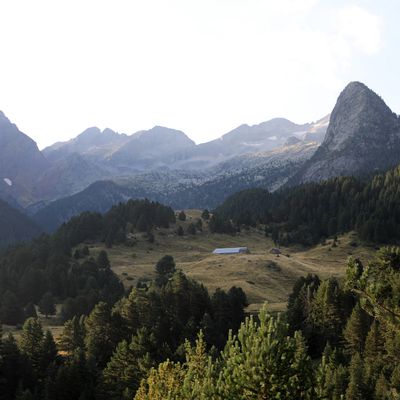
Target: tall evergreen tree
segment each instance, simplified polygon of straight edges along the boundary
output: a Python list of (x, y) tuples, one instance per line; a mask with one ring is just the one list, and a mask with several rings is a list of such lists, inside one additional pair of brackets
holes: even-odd
[(10, 332), (5, 339), (1, 340), (0, 353), (0, 400), (10, 400), (14, 399), (17, 388), (20, 381), (24, 374), (23, 361), (15, 339)]
[(119, 335), (115, 319), (112, 315), (111, 307), (106, 302), (100, 302), (95, 307), (86, 320), (85, 325), (86, 334), (85, 339), (85, 345), (88, 358), (94, 360), (99, 367), (104, 367), (110, 358), (119, 340)]
[(185, 221), (186, 219), (186, 215), (184, 211), (182, 211), (184, 210), (180, 211), (178, 215), (178, 219), (181, 221)]
[(119, 343), (112, 357), (103, 372), (103, 379), (106, 393), (110, 399), (131, 399), (138, 388), (141, 380), (146, 376), (148, 372), (155, 364), (152, 357), (157, 350), (157, 345), (154, 335), (150, 334), (146, 329), (141, 329), (132, 339), (130, 343), (125, 340)]
[(39, 312), (44, 315), (47, 319), (49, 315), (54, 315), (56, 312), (55, 302), (53, 297), (51, 293), (47, 291), (43, 296), (39, 303)]
[(108, 268), (110, 267), (110, 263), (107, 252), (105, 250), (101, 250), (98, 255), (97, 258), (96, 262), (99, 267), (102, 268)]
[(29, 360), (35, 373), (39, 374), (41, 371), (43, 355), (43, 350), (44, 336), (41, 323), (38, 318), (30, 318), (25, 321), (19, 342), (19, 346), (21, 351)]
[(359, 353), (355, 353), (352, 358), (349, 368), (349, 377), (350, 381), (346, 391), (345, 400), (365, 400), (365, 388), (363, 378), (363, 362), (361, 357)]
[(85, 317), (80, 317), (74, 316), (72, 319), (65, 322), (64, 326), (59, 342), (60, 349), (66, 352), (71, 355), (78, 349), (84, 349), (85, 327)]
[(352, 312), (350, 317), (347, 321), (343, 334), (345, 342), (345, 347), (347, 351), (350, 355), (357, 353), (362, 353), (364, 346), (365, 339), (368, 329), (368, 322), (367, 317), (364, 312), (361, 308), (359, 304), (357, 303)]

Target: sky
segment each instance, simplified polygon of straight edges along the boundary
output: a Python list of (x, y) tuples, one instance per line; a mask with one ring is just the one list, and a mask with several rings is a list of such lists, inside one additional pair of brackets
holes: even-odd
[(55, 142), (67, 140), (77, 135), (88, 127), (95, 126), (129, 134), (158, 125), (182, 130), (198, 144), (213, 139), (244, 123), (255, 124), (276, 117), (284, 117), (298, 123), (315, 121), (331, 111), (341, 90), (352, 80), (362, 81), (384, 98), (393, 111), (400, 113), (400, 51), (400, 27), (398, 23), (400, 0), (85, 0), (0, 0), (0, 109), (42, 148)]

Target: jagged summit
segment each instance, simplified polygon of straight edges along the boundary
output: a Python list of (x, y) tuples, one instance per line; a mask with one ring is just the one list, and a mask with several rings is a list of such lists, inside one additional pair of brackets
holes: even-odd
[(377, 94), (361, 82), (350, 82), (339, 96), (330, 118), (330, 122), (323, 142), (314, 155), (294, 177), (291, 184), (327, 179), (335, 176), (352, 175), (364, 175), (376, 170), (383, 170), (392, 166), (400, 161), (400, 120)]
[(340, 95), (333, 110), (323, 145), (325, 147), (331, 151), (339, 150), (345, 147), (348, 140), (352, 140), (357, 139), (363, 141), (368, 141), (368, 145), (378, 144), (385, 137), (389, 138), (398, 127), (398, 122), (396, 116), (379, 96), (365, 85), (359, 82), (351, 82), (345, 88)]

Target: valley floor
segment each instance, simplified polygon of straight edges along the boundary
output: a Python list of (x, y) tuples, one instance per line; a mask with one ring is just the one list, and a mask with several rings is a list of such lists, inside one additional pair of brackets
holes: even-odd
[[(103, 245), (94, 246), (90, 251), (92, 255), (104, 248), (107, 252), (113, 269), (123, 281), (126, 287), (135, 286), (139, 279), (148, 280), (155, 277), (155, 264), (163, 255), (168, 254), (174, 257), (177, 267), (189, 276), (204, 284), (211, 292), (218, 288), (227, 289), (233, 286), (239, 286), (246, 292), (250, 305), (248, 311), (257, 311), (266, 300), (271, 311), (283, 311), (286, 307), (287, 299), (297, 278), (312, 273), (324, 278), (331, 276), (343, 277), (347, 260), (351, 256), (366, 260), (373, 254), (374, 248), (359, 245), (354, 233), (339, 237), (335, 247), (332, 240), (327, 240), (325, 244), (308, 249), (297, 247), (281, 248), (282, 254), (278, 256), (269, 253), (274, 246), (271, 239), (265, 237), (263, 230), (253, 229), (239, 233), (235, 236), (209, 233), (206, 226), (200, 234), (179, 236), (174, 234), (176, 227), (166, 230), (155, 231), (155, 242), (151, 244), (140, 234), (135, 235), (136, 243), (133, 247), (121, 246), (105, 249)], [(244, 246), (249, 248), (251, 254), (227, 255), (215, 255), (211, 253), (217, 247), (237, 247)], [(189, 223), (200, 217), (200, 211), (190, 211), (186, 222), (176, 222), (185, 228)]]
[[(90, 256), (95, 256), (102, 250), (106, 250), (113, 269), (127, 288), (136, 286), (138, 281), (148, 281), (155, 277), (155, 263), (166, 254), (173, 255), (177, 267), (190, 277), (202, 283), (212, 292), (218, 288), (227, 290), (234, 286), (241, 287), (247, 295), (250, 304), (247, 311), (253, 313), (260, 309), (264, 302), (268, 302), (270, 311), (284, 311), (294, 283), (299, 277), (309, 274), (318, 274), (322, 279), (334, 276), (340, 279), (344, 276), (347, 259), (351, 256), (366, 261), (374, 255), (375, 248), (362, 245), (353, 232), (339, 237), (335, 246), (332, 239), (323, 244), (306, 249), (299, 246), (281, 247), (282, 254), (278, 256), (271, 254), (270, 250), (275, 246), (270, 238), (265, 237), (263, 230), (251, 229), (234, 235), (217, 234), (209, 233), (206, 222), (202, 232), (192, 235), (178, 236), (175, 232), (179, 224), (186, 231), (189, 224), (200, 218), (200, 211), (193, 210), (185, 212), (188, 217), (185, 222), (179, 221), (169, 229), (159, 229), (154, 232), (155, 243), (149, 243), (145, 234), (135, 234), (133, 246), (121, 245), (106, 248), (104, 244), (89, 244)], [(56, 338), (61, 334), (60, 316), (61, 304), (57, 308), (57, 315), (47, 318), (41, 315), (42, 324), (51, 331)], [(215, 255), (211, 252), (218, 247), (248, 247), (251, 254), (225, 255)], [(20, 327), (5, 326), (4, 333), (12, 329), (19, 337)]]

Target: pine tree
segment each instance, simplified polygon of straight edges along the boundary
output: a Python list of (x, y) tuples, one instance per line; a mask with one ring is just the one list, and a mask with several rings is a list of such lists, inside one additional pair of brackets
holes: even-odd
[(222, 354), (223, 366), (218, 378), (217, 393), (222, 398), (242, 399), (249, 398), (283, 398), (310, 399), (314, 398), (314, 387), (312, 367), (311, 362), (305, 351), (304, 341), (300, 333), (296, 333), (294, 338), (287, 336), (287, 327), (280, 318), (272, 318), (264, 309), (259, 313), (260, 324), (257, 324), (253, 318), (248, 318), (242, 325), (236, 337), (230, 337)]
[(204, 209), (201, 215), (201, 218), (207, 221), (208, 219), (209, 221), (210, 215), (210, 214), (208, 210), (206, 209)]
[(330, 278), (320, 284), (314, 298), (310, 318), (318, 333), (320, 350), (322, 351), (328, 341), (333, 345), (337, 345), (340, 341), (341, 337), (341, 333), (345, 319), (341, 312), (341, 297), (342, 293), (336, 278)]
[(365, 380), (368, 384), (369, 387), (373, 388), (385, 364), (384, 355), (385, 357), (384, 346), (384, 337), (382, 332), (378, 321), (374, 320), (371, 325), (365, 341), (364, 351), (365, 369)]
[(196, 229), (201, 232), (203, 231), (203, 224), (201, 219), (197, 219), (195, 226)]
[(55, 361), (57, 354), (57, 347), (53, 337), (50, 331), (48, 330), (47, 330), (44, 337), (42, 345), (41, 364), (41, 370), (44, 371), (49, 367), (49, 365)]
[(36, 309), (33, 303), (31, 302), (29, 302), (25, 308), (24, 311), (25, 319), (30, 318), (30, 317), (37, 318), (37, 314)]
[(362, 353), (364, 345), (365, 337), (367, 332), (368, 326), (368, 321), (366, 320), (366, 316), (358, 303), (357, 303), (353, 310), (351, 315), (347, 322), (346, 326), (343, 333), (344, 338), (345, 342), (345, 348), (347, 352), (351, 355), (357, 353)]
[(71, 356), (75, 350), (79, 349), (84, 349), (85, 327), (85, 317), (78, 318), (77, 315), (71, 319), (65, 322), (64, 326), (59, 342), (60, 349), (67, 352)]
[(21, 378), (24, 374), (23, 367), (22, 358), (15, 339), (10, 332), (7, 337), (1, 341), (0, 354), (0, 398), (3, 400), (10, 400), (14, 398), (16, 389)]
[(157, 262), (156, 267), (156, 271), (159, 276), (163, 281), (164, 284), (168, 278), (175, 272), (176, 268), (175, 262), (172, 256), (169, 255), (165, 255)]
[(110, 306), (104, 302), (100, 302), (95, 307), (85, 321), (85, 331), (86, 329), (85, 343), (88, 359), (94, 360), (99, 367), (104, 367), (111, 356), (117, 343), (119, 342), (119, 335), (115, 325)]
[(44, 337), (42, 327), (40, 321), (36, 318), (29, 318), (24, 323), (19, 344), (20, 349), (23, 354), (30, 360), (32, 367), (37, 375), (41, 370), (43, 353), (43, 347)]
[(141, 232), (146, 232), (150, 227), (147, 219), (145, 215), (143, 214), (141, 214), (136, 224), (136, 229), (140, 231)]
[(365, 400), (365, 389), (363, 379), (363, 363), (359, 353), (355, 353), (352, 358), (349, 368), (350, 379), (349, 384), (346, 391), (345, 400)]
[(125, 340), (119, 343), (112, 357), (103, 372), (103, 381), (109, 398), (114, 399), (131, 399), (139, 386), (141, 379), (146, 376), (148, 372), (155, 364), (151, 356), (158, 350), (154, 335), (149, 333), (145, 328), (141, 328), (138, 332), (132, 339), (130, 343)]
[(316, 394), (318, 399), (342, 400), (347, 386), (347, 376), (348, 374), (346, 368), (337, 361), (337, 351), (332, 349), (328, 343), (325, 348), (316, 376), (317, 383), (316, 388)]
[(377, 400), (386, 400), (391, 397), (389, 397), (389, 391), (390, 393), (389, 385), (384, 375), (381, 373), (376, 383), (375, 388), (375, 395), (374, 399)]
[(3, 323), (11, 325), (15, 325), (23, 321), (24, 317), (24, 312), (15, 294), (9, 290), (4, 293), (0, 302), (0, 319)]
[(96, 371), (91, 369), (89, 365), (86, 362), (83, 351), (78, 350), (59, 367), (56, 372), (54, 377), (48, 377), (45, 386), (45, 400), (70, 400), (95, 399), (95, 391), (94, 387)]
[(196, 233), (196, 228), (194, 224), (192, 223), (191, 222), (188, 226), (187, 231), (187, 233), (191, 235), (195, 235)]
[(181, 221), (185, 221), (186, 219), (186, 215), (184, 211), (182, 211), (184, 210), (180, 211), (178, 215), (178, 219)]
[(43, 296), (39, 303), (39, 311), (40, 313), (45, 315), (47, 319), (49, 315), (53, 315), (56, 313), (55, 302), (53, 297), (51, 293), (47, 291)]
[(390, 380), (390, 384), (394, 399), (395, 397), (400, 398), (400, 364), (397, 364), (394, 369), (391, 375)]
[(102, 268), (110, 268), (110, 262), (106, 251), (105, 250), (101, 250), (98, 255), (97, 258), (96, 262), (99, 267)]
[(187, 400), (205, 400), (214, 399), (215, 389), (215, 382), (214, 369), (211, 358), (206, 351), (206, 345), (201, 331), (193, 348), (187, 340), (185, 344), (185, 352), (186, 360), (183, 364), (167, 361), (162, 363), (156, 368), (151, 369), (148, 377), (142, 381), (140, 387), (135, 396), (135, 400), (162, 400), (166, 399)]

